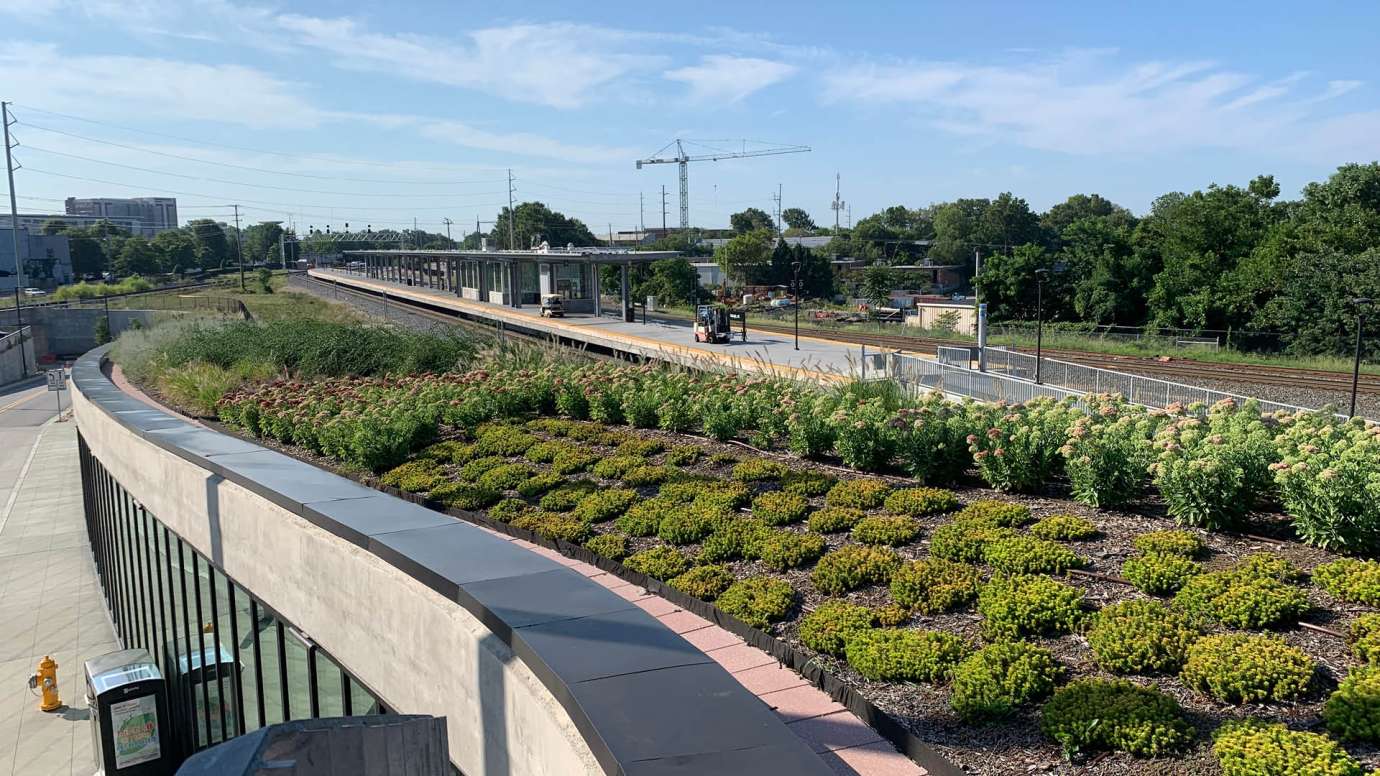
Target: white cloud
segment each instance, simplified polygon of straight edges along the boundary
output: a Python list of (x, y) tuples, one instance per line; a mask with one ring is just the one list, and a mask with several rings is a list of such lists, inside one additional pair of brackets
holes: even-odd
[(240, 65), (205, 64), (149, 57), (67, 54), (51, 45), (19, 42), (0, 49), (0, 71), (5, 72), (8, 96), (18, 103), (87, 116), (206, 120), (257, 127), (314, 127), (331, 117), (305, 100), (303, 85), (285, 81), (258, 69)]
[[(1358, 81), (1335, 81), (1309, 94), (1306, 74), (1297, 73), (1270, 83), (1208, 62), (1148, 62), (1125, 66), (1112, 61), (1112, 52), (1073, 52), (1062, 57), (1003, 65), (981, 65), (962, 62), (921, 62), (889, 65), (861, 64), (825, 76), (825, 101), (881, 105), (908, 104), (932, 126), (945, 131), (1012, 142), (1030, 148), (1076, 154), (1181, 152), (1201, 148), (1267, 149), (1331, 155), (1322, 139), (1323, 118), (1313, 107), (1358, 88)], [(1348, 116), (1326, 118), (1329, 135), (1359, 136)]]
[(631, 159), (636, 154), (636, 150), (614, 147), (570, 144), (550, 138), (526, 132), (488, 132), (458, 121), (423, 121), (418, 128), (421, 135), (434, 139), (440, 140), (471, 148), (519, 155), (543, 157), (582, 163), (597, 163)]
[(701, 102), (736, 102), (759, 90), (791, 77), (798, 70), (795, 66), (781, 62), (757, 58), (722, 55), (710, 55), (704, 57), (698, 65), (684, 67), (668, 71), (663, 75), (668, 79), (685, 83), (690, 86), (690, 99)]

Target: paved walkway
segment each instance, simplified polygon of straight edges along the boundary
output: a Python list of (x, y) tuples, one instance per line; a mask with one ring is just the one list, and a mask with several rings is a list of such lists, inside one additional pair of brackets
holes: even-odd
[[(90, 774), (95, 771), (90, 728), (84, 701), (82, 664), (87, 658), (118, 649), (94, 570), (84, 524), (75, 424), (47, 422), (55, 410), (41, 411), (55, 397), (45, 392), (0, 411), (0, 557), (0, 776), (43, 776), (47, 774)], [(57, 660), (60, 696), (67, 707), (55, 713), (42, 713), (26, 682), (46, 654)]]
[(504, 321), (510, 324), (687, 365), (698, 366), (708, 362), (744, 371), (808, 377), (830, 381), (860, 376), (863, 350), (858, 346), (801, 335), (799, 350), (795, 350), (793, 337), (748, 329), (748, 342), (734, 341), (727, 344), (694, 343), (689, 322), (650, 321), (646, 323), (627, 323), (609, 316), (573, 315), (559, 319), (542, 319), (535, 305), (515, 308), (462, 299), (449, 292), (397, 284), (339, 271), (315, 269), (308, 272), (312, 276), (371, 291), (386, 289), (390, 296), (408, 298), (451, 309), (469, 316)]

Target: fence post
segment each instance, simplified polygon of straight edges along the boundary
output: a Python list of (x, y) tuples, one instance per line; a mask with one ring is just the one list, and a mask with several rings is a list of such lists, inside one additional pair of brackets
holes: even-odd
[(867, 359), (866, 346), (864, 343), (861, 347), (861, 379), (865, 381), (867, 373)]

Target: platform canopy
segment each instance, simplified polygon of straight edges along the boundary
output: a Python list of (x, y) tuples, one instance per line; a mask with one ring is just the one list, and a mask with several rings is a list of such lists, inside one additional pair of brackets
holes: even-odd
[(403, 250), (396, 249), (380, 250), (352, 250), (342, 252), (346, 256), (397, 256), (506, 262), (585, 262), (599, 264), (649, 263), (680, 256), (678, 251), (634, 251), (591, 247), (584, 248), (541, 250)]

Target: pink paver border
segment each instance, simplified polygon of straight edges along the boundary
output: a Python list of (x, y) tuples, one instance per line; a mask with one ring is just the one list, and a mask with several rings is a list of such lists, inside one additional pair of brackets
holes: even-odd
[(733, 633), (642, 588), (597, 567), (532, 542), (479, 525), (488, 532), (578, 572), (643, 609), (726, 669), (739, 683), (773, 709), (791, 731), (807, 743), (841, 776), (925, 776), (929, 772), (896, 750), (894, 746), (846, 708), (792, 670), (783, 667), (770, 655), (750, 645)]

